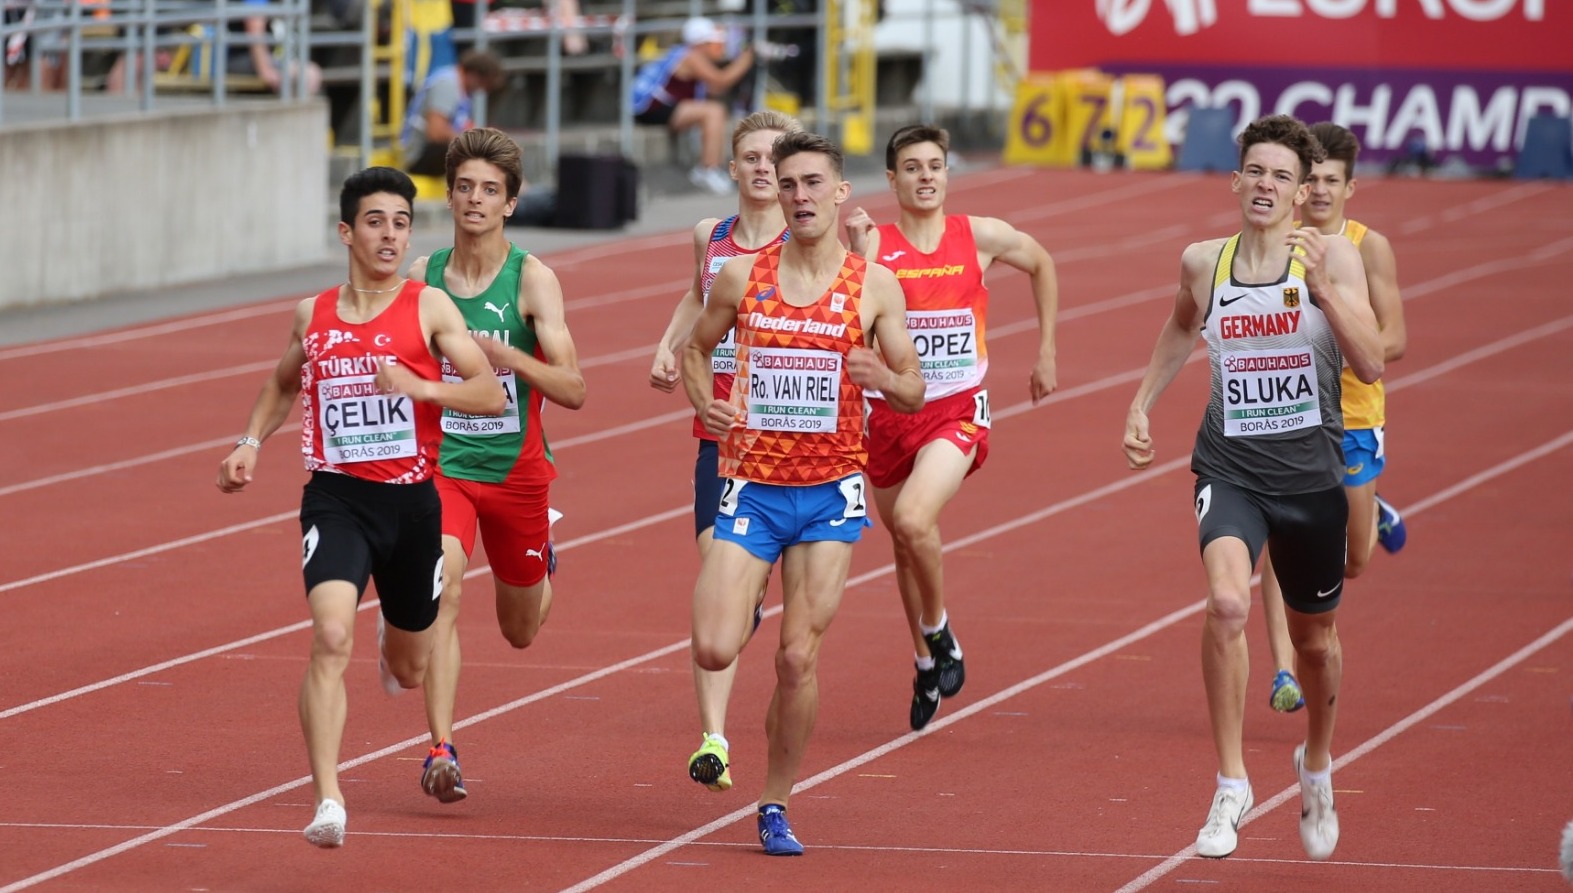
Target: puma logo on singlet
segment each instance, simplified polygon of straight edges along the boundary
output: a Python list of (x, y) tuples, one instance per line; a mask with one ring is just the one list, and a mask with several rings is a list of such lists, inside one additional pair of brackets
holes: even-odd
[(497, 314), (499, 318), (500, 323), (505, 321), (505, 311), (511, 305), (505, 302), (500, 308), (490, 302), (486, 302), (485, 308)]
[(894, 261), (906, 253), (904, 250), (898, 250), (887, 255), (882, 255), (881, 260), (888, 262)]

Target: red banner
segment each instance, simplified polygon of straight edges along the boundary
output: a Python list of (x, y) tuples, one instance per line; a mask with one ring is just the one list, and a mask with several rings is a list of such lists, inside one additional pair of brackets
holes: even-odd
[(1051, 2), (1032, 3), (1031, 69), (1045, 71), (1112, 63), (1170, 62), (1197, 65), (1287, 66), (1303, 68), (1407, 68), (1508, 71), (1573, 72), (1573, 4), (1564, 0), (1058, 0)]

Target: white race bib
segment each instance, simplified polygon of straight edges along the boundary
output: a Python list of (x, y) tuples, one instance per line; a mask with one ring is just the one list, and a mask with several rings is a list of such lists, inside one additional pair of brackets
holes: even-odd
[(415, 429), (414, 403), (408, 396), (381, 394), (375, 382), (375, 375), (340, 377), (320, 380), (317, 385), (318, 415), (325, 462), (336, 465), (367, 461), (415, 457), (418, 452)]
[(922, 374), (927, 385), (948, 384), (966, 380), (976, 376), (979, 359), (975, 316), (969, 308), (955, 310), (921, 311), (909, 310), (906, 314), (906, 323), (919, 357)]
[(749, 375), (747, 405), (747, 428), (754, 430), (818, 433), (832, 433), (837, 430), (843, 356), (839, 352), (822, 350), (752, 347), (749, 353)]
[(1256, 351), (1226, 351), (1221, 358), (1221, 377), (1225, 437), (1285, 433), (1322, 424), (1315, 359), (1310, 347), (1282, 350)]
[[(493, 370), (504, 390), (506, 402), (504, 412), (499, 416), (483, 416), (466, 414), (444, 408), (441, 419), (441, 429), (446, 433), (480, 436), (491, 436), (507, 434), (516, 434), (521, 430), (516, 377), (512, 369), (498, 368)], [(464, 380), (448, 363), (444, 361), (442, 377), (445, 382), (458, 383)]]

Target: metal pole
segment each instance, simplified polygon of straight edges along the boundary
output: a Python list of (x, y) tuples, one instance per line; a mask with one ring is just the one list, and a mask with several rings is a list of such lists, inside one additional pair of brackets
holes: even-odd
[(961, 59), (960, 109), (968, 115), (968, 132), (972, 131), (970, 124), (972, 112), (971, 98), (972, 80), (972, 66), (973, 22), (969, 5), (964, 4), (960, 6), (962, 35)]
[[(756, 52), (756, 59), (754, 69), (754, 82), (752, 109), (755, 113), (764, 109), (768, 84), (768, 62)], [(766, 0), (753, 0), (752, 29), (753, 45), (757, 47), (767, 39), (767, 19)]]
[[(475, 26), (476, 32), (473, 45), (477, 50), (485, 50), (488, 42), (485, 26), (485, 19), (489, 12), (489, 0), (477, 0), (475, 12), (476, 17)], [(488, 112), (489, 94), (485, 91), (480, 91), (474, 98), (472, 107), (473, 117), (476, 126), (486, 126), (488, 118)]]
[(273, 32), (271, 27), (266, 29), (268, 43), (265, 44), (265, 51), (276, 56), (279, 67), (279, 76), (278, 97), (283, 100), (294, 98), (296, 88), (300, 85), (291, 83), (296, 80), (296, 73), (293, 69), (294, 49), (294, 0), (281, 0), (282, 9), (283, 33), (276, 52), (272, 42)]
[(925, 5), (923, 33), (924, 37), (922, 83), (923, 84), (920, 116), (925, 123), (932, 123), (934, 119), (935, 31), (935, 0), (927, 0)]
[(623, 0), (622, 25), (622, 52), (619, 61), (620, 76), (619, 85), (619, 139), (622, 153), (626, 159), (634, 157), (633, 116), (631, 91), (634, 78), (635, 61), (638, 51), (637, 13), (635, 0)]
[[(359, 136), (359, 167), (363, 169), (369, 165), (372, 152), (372, 107), (376, 100), (375, 59), (376, 24), (382, 0), (368, 0), (363, 10), (361, 57), (360, 119)], [(397, 126), (402, 127), (403, 122), (397, 122)]]
[(561, 67), (561, 27), (554, 14), (549, 23), (547, 62), (545, 148), (547, 170), (555, 170), (559, 155), (562, 74)]
[(820, 0), (817, 11), (818, 29), (816, 36), (817, 57), (815, 61), (815, 130), (822, 134), (827, 130), (829, 115), (829, 101), (827, 72), (829, 63), (829, 44), (828, 37), (830, 0)]
[(154, 82), (156, 42), (156, 0), (143, 0), (143, 17), (142, 46), (140, 64), (140, 83), (138, 87), (141, 96), (140, 107), (142, 111), (151, 111), (154, 106)]
[(69, 28), (67, 62), (67, 120), (76, 121), (81, 119), (81, 15), (80, 2), (70, 2), (68, 9), (68, 22)]
[(224, 107), (227, 74), (229, 17), (227, 13), (228, 0), (217, 0), (217, 10), (219, 18), (215, 25), (212, 57), (211, 62), (214, 106)]

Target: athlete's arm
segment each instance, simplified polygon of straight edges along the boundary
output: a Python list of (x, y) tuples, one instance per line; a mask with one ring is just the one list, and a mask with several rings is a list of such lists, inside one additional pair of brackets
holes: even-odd
[(650, 375), (651, 387), (670, 393), (675, 390), (678, 380), (678, 363), (677, 354), (703, 308), (702, 278), (705, 253), (712, 232), (719, 222), (719, 218), (707, 218), (696, 225), (693, 235), (695, 270), (693, 281), (674, 309), (671, 319), (658, 344)]
[(1159, 334), (1146, 372), (1128, 412), (1123, 447), (1130, 469), (1144, 470), (1152, 463), (1155, 453), (1149, 429), (1148, 413), (1185, 363), (1200, 331), (1210, 295), (1205, 286), (1222, 248), (1224, 239), (1189, 245), (1182, 256), (1181, 283), (1170, 315)]
[(1052, 257), (1035, 238), (996, 218), (972, 217), (972, 228), (984, 270), (996, 259), (1029, 275), (1039, 324), (1040, 340), (1038, 355), (1029, 383), (1031, 399), (1035, 404), (1054, 391), (1057, 385), (1056, 352), (1055, 338), (1058, 300), (1057, 273)]
[(676, 76), (702, 82), (710, 93), (719, 94), (731, 88), (753, 67), (756, 55), (750, 43), (733, 59), (724, 66), (718, 66), (700, 49), (691, 49), (679, 64)]
[[(275, 369), (265, 382), (255, 401), (243, 436), (263, 442), (281, 426), (288, 416), (301, 387), (300, 373), (306, 359), (303, 343), (304, 334), (311, 319), (315, 298), (308, 298), (298, 304), (294, 316), (288, 345)], [(239, 492), (252, 479), (259, 448), (240, 442), (221, 463), (217, 483), (218, 488), (225, 493)]]
[(402, 365), (380, 362), (375, 383), (386, 391), (404, 394), (417, 401), (429, 402), (469, 415), (500, 415), (506, 407), (506, 396), (490, 365), (470, 334), (463, 316), (446, 292), (434, 287), (424, 287), (420, 293), (420, 320), (429, 344), (451, 364), (462, 380), (458, 383), (421, 378)]
[(422, 256), (412, 262), (406, 273), (406, 278), (424, 283), (429, 256)]
[(1343, 236), (1325, 236), (1311, 226), (1290, 231), (1286, 238), (1292, 250), (1300, 255), (1311, 294), (1332, 328), (1346, 362), (1362, 382), (1373, 383), (1381, 377), (1385, 363), (1381, 340), (1369, 295), (1365, 272), (1358, 250)]
[(561, 286), (554, 272), (533, 254), (525, 259), (521, 273), (517, 307), (533, 322), (538, 344), (546, 360), (542, 360), (517, 348), (483, 336), (475, 338), (492, 364), (512, 370), (534, 390), (552, 402), (570, 409), (580, 409), (586, 400), (586, 384), (578, 366), (576, 349), (567, 325)]
[(1407, 334), (1401, 297), (1397, 281), (1396, 259), (1390, 243), (1385, 237), (1373, 230), (1368, 230), (1358, 247), (1364, 265), (1370, 302), (1378, 324), (1385, 362), (1391, 362), (1402, 358), (1407, 348)]
[(906, 325), (906, 310), (904, 294), (897, 279), (891, 271), (876, 264), (869, 264), (865, 277), (862, 308), (865, 330), (874, 334), (880, 357), (868, 348), (852, 348), (847, 357), (847, 370), (852, 381), (862, 387), (879, 390), (890, 407), (900, 412), (916, 412), (924, 406), (926, 385), (921, 372), (920, 362)]
[(872, 218), (863, 208), (859, 207), (850, 214), (845, 223), (849, 249), (853, 252), (871, 260), (877, 256), (880, 240), (877, 225)]
[(719, 437), (739, 422), (739, 410), (726, 401), (714, 399), (711, 354), (729, 330), (736, 325), (738, 309), (755, 256), (751, 254), (730, 259), (722, 268), (713, 282), (707, 300), (681, 353), (683, 386), (701, 421), (709, 432)]

